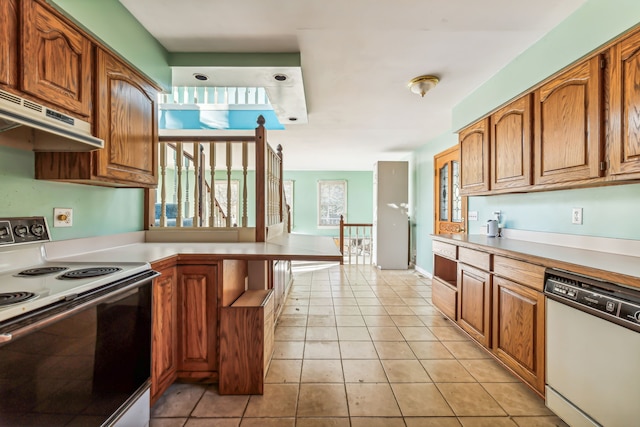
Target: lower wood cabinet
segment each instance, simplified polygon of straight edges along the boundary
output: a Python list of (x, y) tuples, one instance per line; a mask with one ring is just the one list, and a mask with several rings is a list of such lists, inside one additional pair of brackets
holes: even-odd
[(540, 292), (503, 278), (494, 276), (493, 281), (493, 329), (492, 350), (496, 356), (540, 393), (544, 394), (545, 378), (544, 372), (545, 342), (544, 333), (545, 323), (545, 304), (544, 295)]
[(220, 362), (219, 393), (224, 395), (229, 394), (262, 394), (264, 380), (273, 351), (274, 341), (274, 290), (247, 290), (231, 306), (221, 308), (220, 337)]
[(162, 275), (153, 281), (153, 308), (152, 316), (153, 322), (151, 336), (152, 359), (151, 364), (151, 401), (152, 405), (164, 393), (175, 380), (178, 372), (178, 318), (177, 314), (178, 304), (178, 297), (175, 265), (163, 268), (152, 266)]
[(153, 285), (152, 326), (152, 358), (151, 381), (151, 402), (154, 403), (175, 380), (177, 376), (178, 325), (177, 320), (177, 276), (175, 266), (164, 267), (152, 266), (161, 273), (160, 277), (156, 278)]
[(436, 277), (434, 277), (432, 281), (432, 302), (441, 312), (453, 320), (457, 320), (457, 288), (446, 282)]
[(442, 246), (452, 244), (434, 241), (434, 270), (432, 284), (432, 302), (444, 315), (454, 321), (473, 338), (488, 349), (494, 357), (518, 376), (542, 397), (545, 392), (545, 300), (543, 292), (545, 266), (485, 251), (460, 246), (455, 250), (448, 249), (446, 255), (457, 254), (457, 260), (443, 256)]
[(216, 382), (218, 378), (217, 359), (217, 329), (218, 311), (217, 307), (218, 263), (214, 262), (209, 264), (178, 265), (178, 306), (177, 313), (179, 326), (178, 365), (178, 378)]
[[(457, 320), (457, 294), (457, 263), (455, 259), (451, 259), (441, 255), (436, 254), (436, 248), (441, 249), (447, 249), (439, 252), (447, 255), (451, 255), (455, 258), (457, 251), (457, 246), (443, 244), (435, 245), (439, 242), (434, 242), (434, 271), (432, 283), (432, 303), (444, 314), (454, 320)], [(445, 246), (453, 246), (453, 251), (452, 249)]]
[(458, 262), (458, 325), (479, 342), (486, 347), (490, 347), (491, 330), (490, 332), (491, 292), (491, 273)]

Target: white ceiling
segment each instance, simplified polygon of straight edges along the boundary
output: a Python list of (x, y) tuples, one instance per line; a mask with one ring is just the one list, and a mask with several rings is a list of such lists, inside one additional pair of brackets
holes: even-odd
[[(452, 108), (503, 67), (583, 4), (585, 0), (236, 0), (119, 0), (169, 52), (300, 52), (308, 123), (286, 125), (286, 131), (269, 131), (268, 138), (272, 145), (283, 144), (286, 170), (371, 170), (374, 161), (404, 159), (408, 153), (450, 129)], [(410, 92), (406, 87), (408, 80), (423, 74), (436, 74), (441, 82), (423, 98)], [(256, 83), (246, 81), (248, 87)]]

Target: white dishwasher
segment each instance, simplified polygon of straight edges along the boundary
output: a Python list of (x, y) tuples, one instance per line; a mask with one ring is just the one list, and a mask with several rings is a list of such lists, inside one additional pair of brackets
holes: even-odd
[(548, 269), (545, 278), (546, 312), (546, 405), (572, 427), (592, 426), (615, 427), (640, 426), (640, 290), (575, 274), (560, 270)]

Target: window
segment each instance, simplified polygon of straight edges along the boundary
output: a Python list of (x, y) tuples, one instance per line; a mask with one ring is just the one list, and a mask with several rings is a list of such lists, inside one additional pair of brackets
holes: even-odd
[(346, 181), (323, 181), (318, 181), (318, 227), (338, 228), (340, 221), (340, 216), (343, 215), (346, 221), (347, 209), (347, 188)]
[(291, 226), (292, 230), (294, 226), (294, 199), (293, 197), (294, 193), (293, 189), (294, 185), (294, 180), (283, 180), (283, 184), (286, 202), (290, 208)]

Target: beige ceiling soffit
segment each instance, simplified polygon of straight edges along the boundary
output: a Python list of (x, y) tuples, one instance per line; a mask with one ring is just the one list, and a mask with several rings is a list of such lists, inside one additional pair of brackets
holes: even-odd
[(190, 53), (184, 52), (179, 53), (169, 53), (168, 62), (170, 66), (197, 66), (252, 67), (260, 67), (264, 66), (275, 67), (281, 66), (288, 67), (297, 67), (301, 66), (301, 58), (299, 52), (289, 53), (208, 53), (194, 52)]

